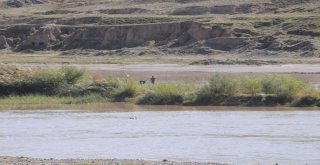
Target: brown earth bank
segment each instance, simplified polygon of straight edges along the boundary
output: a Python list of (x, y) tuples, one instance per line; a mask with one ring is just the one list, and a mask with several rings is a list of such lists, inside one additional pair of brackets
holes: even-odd
[(306, 57), (319, 57), (320, 29), (319, 15), (320, 9), (320, 2), (313, 0), (294, 1), (280, 0), (257, 0), (250, 2), (243, 0), (235, 2), (211, 0), (178, 0), (172, 1), (156, 0), (152, 1), (128, 0), (115, 1), (107, 0), (92, 0), (88, 1), (82, 0), (24, 0), (0, 0), (1, 5), (0, 20), (0, 49), (14, 51), (65, 50), (79, 50), (78, 52), (86, 50), (116, 50), (108, 53), (115, 54), (120, 51), (124, 55), (131, 55), (123, 49), (142, 47), (153, 51), (141, 51), (139, 55), (153, 54), (157, 55), (172, 54), (186, 55), (191, 54), (211, 55), (228, 53), (249, 55), (278, 57), (287, 54), (286, 58)]
[[(296, 30), (296, 28), (290, 28), (282, 32), (286, 37), (281, 37), (271, 34), (264, 34), (244, 29), (225, 27), (221, 25), (207, 25), (199, 22), (191, 21), (177, 22), (134, 25), (116, 25), (112, 26), (104, 25), (87, 25), (89, 26), (70, 25), (66, 26), (62, 25), (25, 25), (3, 26), (0, 29), (0, 49), (10, 49), (14, 51), (35, 50), (33, 51), (44, 50), (72, 50), (76, 49), (109, 50), (137, 47), (149, 47), (150, 49), (159, 48), (155, 51), (157, 55), (166, 54), (215, 54), (218, 52), (236, 52), (240, 54), (248, 53), (257, 54), (268, 54), (268, 52), (276, 52), (273, 54), (281, 54), (284, 52), (291, 52), (292, 56), (296, 54), (300, 56), (311, 57), (319, 57), (319, 47), (317, 39), (318, 32), (303, 30)], [(317, 38), (304, 37), (299, 38), (299, 36), (309, 36)], [(88, 18), (88, 21), (94, 21), (94, 18)], [(74, 24), (81, 24), (75, 20)], [(143, 55), (149, 52), (145, 52)]]
[(11, 165), (40, 165), (38, 164), (45, 165), (221, 165), (223, 164), (215, 163), (207, 163), (187, 162), (175, 162), (167, 160), (158, 161), (140, 160), (117, 159), (51, 159), (39, 159), (35, 158), (19, 157), (8, 157), (0, 156), (0, 164)]

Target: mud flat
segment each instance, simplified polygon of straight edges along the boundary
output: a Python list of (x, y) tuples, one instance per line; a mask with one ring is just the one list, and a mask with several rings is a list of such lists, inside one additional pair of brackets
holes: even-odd
[[(247, 65), (208, 65), (210, 66), (198, 65), (194, 66), (194, 65), (169, 64), (134, 64), (130, 65), (108, 64), (70, 64), (71, 66), (84, 67), (92, 71), (111, 71), (115, 72), (119, 71), (128, 72), (132, 71), (133, 72), (150, 72), (154, 71), (159, 72), (209, 72), (213, 73), (217, 72), (238, 73), (316, 73), (320, 72), (320, 65), (316, 64), (297, 64), (275, 65), (249, 66)], [(25, 67), (38, 67), (59, 68), (67, 64), (48, 63), (42, 64), (27, 64), (20, 64)]]
[(19, 164), (24, 165), (40, 165), (38, 164), (45, 165), (112, 165), (117, 164), (122, 165), (120, 164), (129, 165), (170, 165), (221, 165), (223, 164), (213, 163), (207, 163), (185, 162), (174, 162), (165, 160), (161, 161), (157, 161), (137, 160), (115, 159), (41, 159), (22, 157), (8, 157), (0, 156), (0, 163), (2, 164), (11, 165), (15, 165)]
[(274, 65), (251, 66), (245, 65), (194, 65), (172, 64), (133, 64), (129, 65), (109, 64), (71, 64), (49, 63), (45, 63), (41, 64), (37, 63), (23, 63), (18, 65), (25, 67), (36, 68), (59, 68), (63, 66), (68, 65), (79, 67), (83, 67), (87, 69), (91, 72), (103, 75), (112, 75), (118, 77), (124, 77), (128, 75), (138, 80), (148, 79), (151, 75), (155, 75), (159, 81), (179, 81), (192, 82), (205, 81), (211, 78), (213, 74), (218, 73), (225, 74), (236, 77), (246, 75), (251, 76), (255, 76), (263, 74), (289, 74), (308, 81), (315, 84), (320, 84), (320, 64), (296, 64)]

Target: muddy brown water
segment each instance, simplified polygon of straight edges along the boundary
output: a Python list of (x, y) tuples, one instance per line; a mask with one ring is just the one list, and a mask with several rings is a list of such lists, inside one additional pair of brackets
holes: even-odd
[[(303, 164), (316, 165), (320, 164), (320, 109), (308, 108), (262, 107), (194, 107), (172, 106), (139, 106), (127, 104), (90, 104), (72, 106), (58, 105), (54, 106), (38, 105), (29, 105), (12, 107), (12, 109), (26, 109), (24, 110), (0, 110), (0, 155), (7, 156), (24, 156), (42, 158), (107, 158), (159, 160), (165, 159), (179, 161), (215, 162), (234, 164), (253, 164), (268, 165), (277, 163), (284, 164), (299, 165)], [(8, 106), (1, 109), (10, 109)]]

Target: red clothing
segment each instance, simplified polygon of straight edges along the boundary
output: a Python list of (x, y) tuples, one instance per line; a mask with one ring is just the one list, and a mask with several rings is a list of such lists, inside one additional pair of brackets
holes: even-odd
[(154, 84), (156, 79), (153, 75), (150, 79), (151, 83)]

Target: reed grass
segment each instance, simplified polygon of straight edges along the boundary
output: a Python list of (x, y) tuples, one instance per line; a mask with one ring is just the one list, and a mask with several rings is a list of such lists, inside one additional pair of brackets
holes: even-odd
[(71, 67), (64, 67), (60, 69), (32, 69), (22, 68), (18, 66), (7, 65), (0, 67), (0, 104), (36, 104), (40, 103), (53, 104), (82, 104), (96, 102), (106, 102), (110, 101), (117, 102), (133, 102), (138, 104), (157, 105), (190, 105), (255, 105), (264, 106), (283, 105), (306, 106), (320, 106), (320, 91), (314, 88), (306, 81), (295, 78), (291, 76), (275, 75), (260, 76), (251, 78), (247, 77), (233, 78), (217, 74), (213, 76), (209, 82), (201, 85), (177, 83), (162, 83), (138, 85), (138, 83), (128, 75), (128, 78), (103, 77), (98, 75), (90, 76), (86, 69)]
[(34, 95), (29, 95), (25, 96), (11, 96), (5, 97), (0, 99), (0, 105), (4, 105), (25, 104), (65, 104), (72, 101), (75, 98), (69, 97), (58, 97), (52, 96)]

